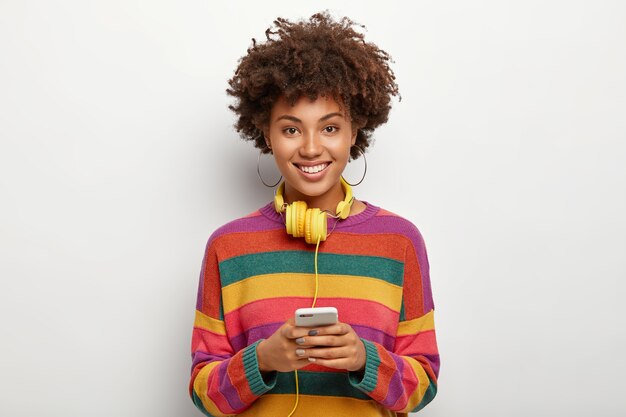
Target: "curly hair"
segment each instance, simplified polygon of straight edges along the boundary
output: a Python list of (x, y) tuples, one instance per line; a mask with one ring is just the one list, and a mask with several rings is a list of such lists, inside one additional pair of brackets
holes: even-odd
[(246, 55), (242, 57), (226, 92), (235, 98), (235, 104), (228, 107), (239, 117), (234, 126), (243, 139), (253, 141), (255, 146), (265, 153), (271, 152), (263, 137), (263, 126), (267, 126), (273, 104), (283, 95), (291, 106), (301, 97), (306, 96), (313, 100), (320, 96), (330, 96), (346, 108), (354, 127), (358, 129), (356, 141), (350, 152), (353, 160), (359, 157), (358, 147), (364, 152), (370, 144), (373, 130), (387, 121), (391, 105), (391, 96), (399, 95), (394, 73), (387, 63), (392, 61), (390, 55), (372, 43), (365, 42), (364, 35), (353, 29), (354, 24), (366, 29), (345, 16), (337, 22), (326, 12), (314, 14), (308, 21), (291, 22), (283, 18), (276, 18), (274, 25), (266, 30), (266, 42), (258, 44), (254, 37)]

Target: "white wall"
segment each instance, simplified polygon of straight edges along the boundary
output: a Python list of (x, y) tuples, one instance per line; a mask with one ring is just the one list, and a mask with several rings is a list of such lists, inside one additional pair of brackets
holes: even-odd
[[(392, 53), (402, 95), (368, 155), (369, 175), (354, 192), (360, 197), (411, 219), (421, 230), (428, 246), (442, 364), (438, 397), (420, 416), (624, 416), (624, 387), (626, 336), (623, 323), (626, 268), (626, 77), (626, 3), (619, 1), (527, 1), (315, 2), (302, 2), (114, 1), (3, 1), (0, 9), (0, 416), (199, 416), (187, 395), (190, 341), (198, 276), (206, 239), (215, 228), (268, 202), (273, 194), (256, 179), (256, 151), (237, 137), (224, 91), (239, 58), (275, 17), (300, 18), (327, 7), (368, 26), (367, 38)], [(361, 164), (347, 175), (358, 179)]]

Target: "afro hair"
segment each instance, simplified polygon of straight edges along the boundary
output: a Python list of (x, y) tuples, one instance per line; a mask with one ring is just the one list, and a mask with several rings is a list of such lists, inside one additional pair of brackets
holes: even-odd
[(301, 97), (306, 96), (313, 100), (320, 96), (330, 96), (346, 108), (354, 126), (358, 131), (355, 145), (351, 150), (352, 160), (359, 157), (359, 149), (364, 152), (370, 144), (373, 130), (387, 121), (391, 105), (391, 96), (399, 95), (394, 73), (387, 63), (392, 62), (390, 55), (374, 44), (366, 42), (363, 35), (354, 29), (355, 25), (366, 28), (345, 17), (335, 22), (327, 11), (312, 15), (308, 21), (291, 22), (283, 18), (277, 18), (265, 32), (267, 40), (260, 44), (253, 38), (246, 55), (242, 57), (226, 92), (235, 98), (235, 104), (228, 107), (237, 115), (235, 127), (243, 139), (254, 141), (254, 145), (264, 153), (271, 152), (263, 137), (263, 127), (268, 125), (272, 106), (281, 95), (292, 105)]

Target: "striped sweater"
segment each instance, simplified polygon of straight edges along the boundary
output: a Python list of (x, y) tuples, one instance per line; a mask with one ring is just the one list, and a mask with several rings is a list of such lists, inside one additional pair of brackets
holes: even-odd
[[(359, 373), (333, 369), (311, 364), (299, 371), (299, 403), (295, 416), (400, 416), (419, 410), (432, 400), (436, 393), (439, 358), (434, 329), (434, 311), (426, 250), (419, 230), (408, 220), (364, 201), (367, 209), (344, 220), (328, 219), (329, 239), (320, 243), (318, 257), (319, 292), (316, 306), (333, 306), (338, 309), (340, 321), (350, 324), (363, 341), (366, 353), (365, 371)], [(295, 399), (295, 373), (272, 372), (262, 375), (259, 370), (256, 353), (256, 344), (272, 335), (298, 308), (311, 306), (315, 288), (314, 259), (315, 247), (298, 238), (287, 235), (282, 217), (270, 203), (255, 212), (226, 224), (215, 231), (208, 240), (201, 271), (192, 340), (192, 367), (189, 393), (195, 405), (207, 416), (239, 415), (243, 416), (286, 417), (292, 409)]]

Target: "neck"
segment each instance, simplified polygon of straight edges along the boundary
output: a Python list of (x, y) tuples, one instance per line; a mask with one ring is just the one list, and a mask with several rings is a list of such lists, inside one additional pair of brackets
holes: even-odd
[(306, 201), (308, 208), (318, 208), (321, 210), (328, 210), (330, 213), (335, 214), (338, 203), (345, 198), (345, 194), (340, 182), (339, 182), (325, 193), (318, 196), (308, 196), (299, 192), (287, 183), (285, 184), (284, 197), (286, 203), (290, 204), (296, 201)]

